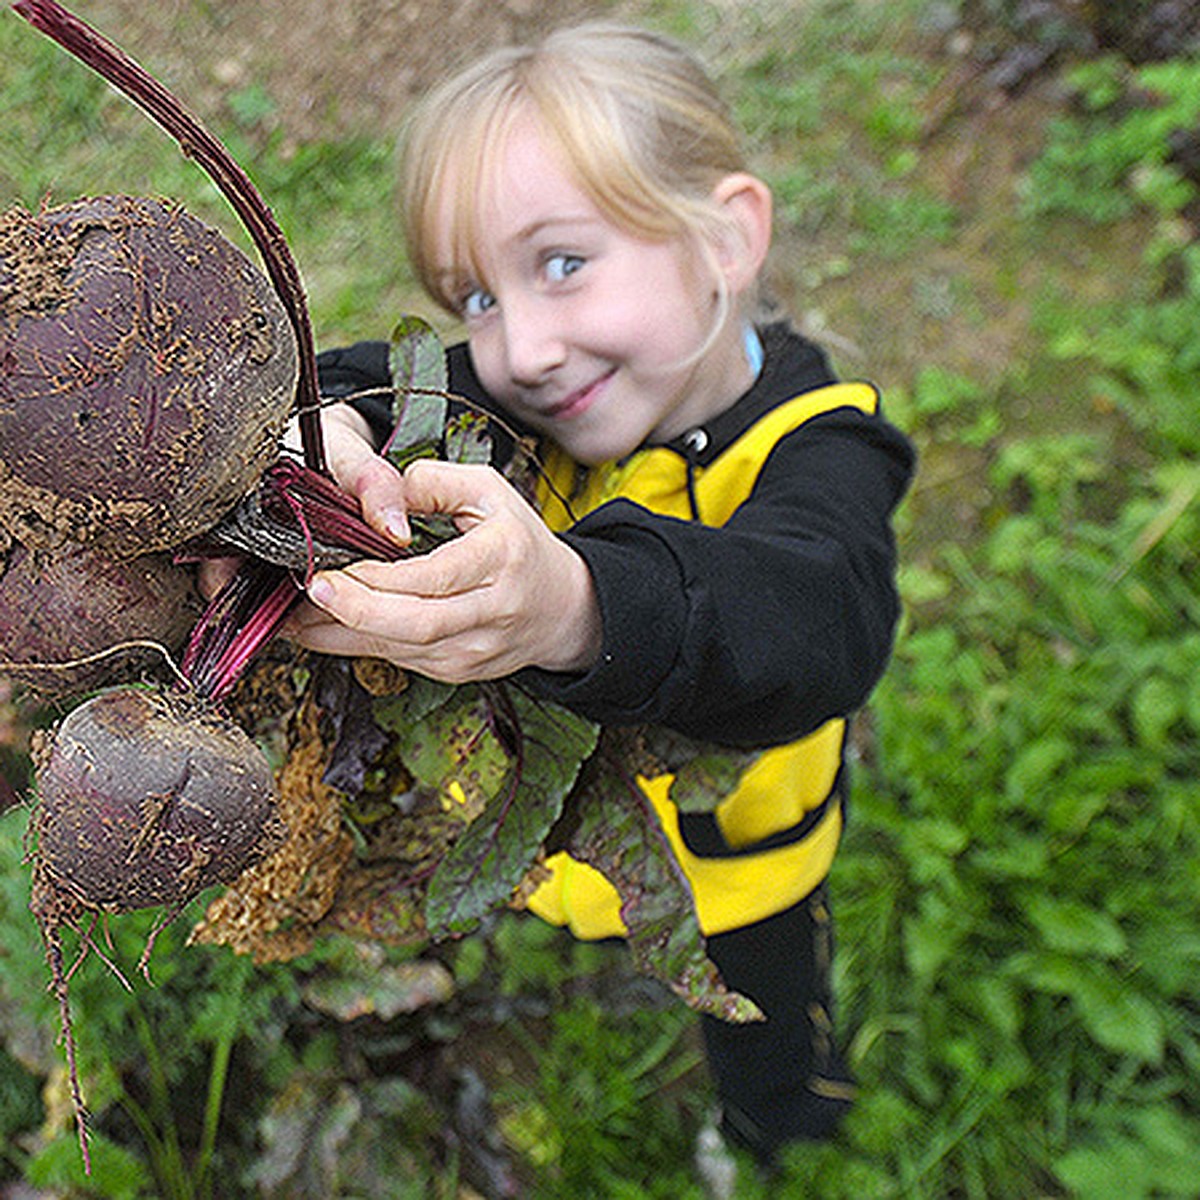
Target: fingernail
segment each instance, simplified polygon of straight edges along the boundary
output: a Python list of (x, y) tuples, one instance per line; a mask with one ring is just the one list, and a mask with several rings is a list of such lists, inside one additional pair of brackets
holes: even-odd
[(398, 541), (407, 542), (411, 535), (408, 521), (404, 511), (396, 509), (386, 509), (383, 514), (385, 527), (390, 535)]
[(314, 603), (323, 606), (333, 602), (335, 590), (332, 584), (322, 576), (318, 575), (313, 579), (308, 588), (308, 596)]

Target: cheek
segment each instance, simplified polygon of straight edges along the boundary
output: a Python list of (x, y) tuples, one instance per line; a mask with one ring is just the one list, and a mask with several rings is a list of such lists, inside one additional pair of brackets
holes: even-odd
[(654, 286), (647, 286), (645, 275), (637, 287), (631, 289), (626, 315), (626, 327), (645, 345), (657, 345), (667, 357), (675, 359), (690, 354), (709, 333), (714, 311), (710, 296), (712, 290), (707, 284), (683, 271), (678, 263), (667, 261), (653, 277)]
[(503, 399), (505, 376), (503, 357), (498, 339), (486, 333), (476, 333), (469, 336), (468, 345), (471, 361), (476, 373), (487, 392), (497, 398)]

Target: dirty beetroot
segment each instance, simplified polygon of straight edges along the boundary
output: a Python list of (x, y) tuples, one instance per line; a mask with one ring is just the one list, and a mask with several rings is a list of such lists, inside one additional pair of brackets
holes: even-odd
[[(68, 545), (52, 550), (29, 549), (15, 542), (0, 559), (0, 655), (7, 676), (44, 700), (68, 699), (107, 684), (136, 681), (159, 662), (159, 656), (145, 644), (148, 638), (175, 654), (182, 648), (202, 609), (192, 570), (164, 554), (147, 554), (131, 560), (118, 560), (82, 545)], [(126, 647), (118, 654), (101, 653), (114, 646)]]
[(176, 205), (135, 196), (101, 196), (32, 214), (15, 207), (0, 217), (0, 527), (30, 547), (76, 541), (121, 558), (174, 548), (206, 530), (251, 488), (276, 451), (296, 393), (297, 355), (288, 319), (269, 282), (234, 245)]
[[(205, 888), (232, 881), (279, 845), (285, 832), (276, 812), (277, 793), (273, 772), (256, 744), (235, 724), (184, 692), (130, 687), (104, 690), (75, 707), (34, 749), (38, 786), (30, 908), (41, 929), (61, 1019), (84, 1167), (90, 1171), (85, 1108), (79, 1083), (69, 1005), (68, 977), (61, 934), (64, 927), (75, 928), (81, 939), (80, 957), (95, 948), (91, 931), (98, 917), (161, 906), (166, 912), (158, 928)], [(139, 965), (145, 974), (154, 940), (152, 932)]]
[(62, 908), (121, 913), (160, 905), (176, 910), (205, 888), (234, 880), (250, 863), (262, 857), (273, 841), (275, 786), (272, 771), (256, 745), (238, 726), (182, 694), (138, 688), (104, 691), (74, 708), (55, 730), (38, 761), (37, 863), (42, 882), (61, 898)]
[[(31, 213), (19, 207), (0, 214), (0, 590), (0, 670), (73, 709), (32, 748), (37, 801), (31, 820), (32, 911), (42, 933), (61, 1022), (84, 1169), (90, 1172), (87, 1125), (70, 1016), (68, 984), (75, 967), (91, 952), (106, 957), (93, 936), (97, 920), (150, 907), (164, 910), (139, 963), (145, 974), (157, 931), (205, 888), (230, 883), (283, 841), (273, 770), (254, 741), (219, 704), (301, 594), (290, 566), (258, 559), (254, 545), (213, 542), (214, 530), (255, 491), (280, 454), (284, 427), (297, 412), (306, 467), (325, 478), (312, 333), (299, 274), (270, 210), (228, 152), (172, 95), (114, 44), (53, 0), (16, 0), (13, 9), (143, 108), (210, 177), (233, 207), (263, 258), (262, 271), (226, 239), (171, 201), (128, 195), (94, 196)], [(178, 560), (235, 551), (248, 555), (244, 565), (198, 615)], [(146, 663), (128, 655), (151, 650), (175, 675), (168, 686), (108, 686)], [(62, 939), (66, 928), (77, 932), (78, 956), (67, 966)]]

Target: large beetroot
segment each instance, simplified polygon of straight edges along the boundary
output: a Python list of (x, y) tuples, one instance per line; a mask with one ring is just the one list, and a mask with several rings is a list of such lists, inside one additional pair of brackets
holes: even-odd
[(68, 538), (121, 557), (174, 548), (207, 529), (249, 489), (277, 452), (278, 438), (294, 404), (298, 353), (289, 319), (268, 279), (225, 238), (176, 206), (140, 196), (93, 197), (34, 214), (16, 207), (0, 217), (0, 529), (30, 545), (55, 545)]

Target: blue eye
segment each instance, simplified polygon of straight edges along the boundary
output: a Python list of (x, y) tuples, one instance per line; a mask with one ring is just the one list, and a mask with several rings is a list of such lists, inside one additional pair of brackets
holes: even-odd
[(560, 282), (569, 276), (575, 273), (585, 264), (585, 260), (580, 256), (567, 253), (557, 253), (550, 256), (545, 260), (544, 269), (547, 278), (552, 282)]
[(475, 288), (466, 294), (460, 302), (460, 310), (463, 317), (468, 319), (481, 317), (496, 304), (495, 297), (483, 288)]

